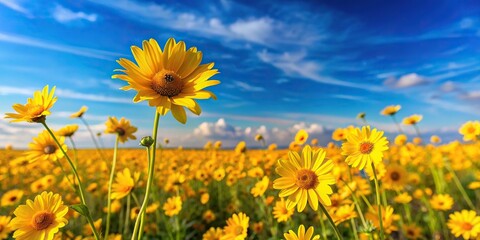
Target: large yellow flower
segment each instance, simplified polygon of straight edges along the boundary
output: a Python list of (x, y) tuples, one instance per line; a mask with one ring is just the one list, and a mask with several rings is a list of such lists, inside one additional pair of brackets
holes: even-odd
[[(61, 150), (57, 145), (54, 140), (48, 132), (49, 131), (45, 130), (38, 135), (38, 136), (33, 138), (33, 142), (29, 144), (30, 150), (26, 153), (26, 157), (32, 162), (37, 160), (48, 161), (46, 160), (55, 161), (64, 157), (64, 155)], [(56, 137), (62, 147), (64, 151), (67, 151), (67, 147), (64, 143), (65, 138), (57, 136)]]
[(126, 120), (126, 119), (122, 117), (119, 122), (116, 117), (109, 117), (106, 123), (105, 124), (107, 128), (106, 127), (105, 133), (116, 134), (118, 134), (119, 140), (119, 142), (124, 143), (130, 138), (130, 139), (134, 140), (137, 138), (133, 135), (137, 130), (137, 128), (131, 125), (129, 120)]
[(19, 205), (14, 212), (16, 217), (11, 220), (10, 226), (16, 230), (13, 237), (19, 240), (25, 239), (26, 240), (36, 240), (53, 239), (54, 234), (58, 232), (60, 228), (64, 227), (68, 222), (65, 216), (68, 211), (68, 207), (63, 205), (63, 201), (59, 194), (54, 194), (51, 192), (44, 192), (35, 197), (34, 201), (30, 200), (27, 200), (26, 205)]
[(305, 231), (305, 227), (303, 224), (299, 226), (298, 231), (298, 235), (293, 231), (291, 230), (290, 229), (288, 233), (284, 233), (284, 236), (286, 240), (319, 240), (321, 236), (317, 235), (313, 236), (314, 230), (314, 228), (313, 227), (309, 227), (307, 231)]
[(12, 230), (10, 225), (9, 224), (11, 217), (9, 216), (0, 216), (0, 239), (8, 239), (9, 234)]
[(130, 171), (127, 167), (123, 171), (118, 173), (115, 180), (115, 183), (112, 184), (112, 189), (111, 198), (114, 199), (119, 199), (123, 198), (129, 194), (133, 189), (135, 186), (136, 180), (137, 182), (140, 174), (135, 172), (133, 177)]
[(246, 214), (241, 212), (237, 215), (238, 214), (233, 214), (233, 216), (227, 220), (227, 226), (224, 227), (224, 234), (221, 238), (221, 240), (242, 240), (246, 238), (249, 225), (249, 218)]
[(370, 130), (370, 126), (364, 126), (360, 131), (359, 127), (352, 130), (347, 134), (347, 141), (342, 144), (342, 155), (346, 155), (347, 157), (345, 161), (350, 165), (361, 170), (366, 166), (372, 163), (377, 164), (382, 161), (383, 157), (383, 152), (388, 150), (388, 140), (383, 136), (384, 132), (376, 129)]
[(312, 150), (308, 144), (303, 149), (301, 157), (297, 152), (292, 151), (288, 152), (289, 160), (279, 160), (276, 172), (282, 177), (275, 180), (272, 188), (281, 189), (278, 197), (288, 197), (286, 203), (287, 209), (291, 209), (297, 206), (298, 212), (302, 212), (306, 207), (307, 201), (312, 209), (317, 210), (319, 201), (328, 206), (332, 204), (328, 195), (333, 193), (332, 189), (329, 185), (335, 184), (335, 178), (332, 174), (333, 162), (325, 159), (326, 153), (323, 149)]
[(472, 210), (463, 210), (460, 212), (455, 212), (449, 215), (449, 219), (447, 225), (453, 235), (456, 237), (462, 236), (464, 239), (468, 239), (475, 238), (479, 236), (480, 230), (480, 216), (477, 216), (476, 212)]
[(181, 123), (185, 123), (187, 119), (184, 107), (188, 108), (191, 112), (197, 115), (201, 114), (201, 108), (194, 99), (200, 99), (217, 98), (213, 93), (203, 89), (221, 83), (217, 80), (209, 80), (209, 78), (217, 74), (219, 70), (213, 69), (214, 63), (200, 64), (202, 60), (202, 52), (198, 51), (196, 47), (192, 47), (186, 51), (186, 45), (183, 41), (177, 42), (172, 37), (166, 42), (163, 52), (156, 40), (143, 41), (143, 49), (132, 45), (131, 50), (137, 64), (129, 60), (122, 58), (116, 62), (126, 69), (120, 70), (125, 74), (116, 74), (111, 77), (126, 81), (128, 85), (120, 89), (125, 90), (136, 90), (137, 94), (132, 101), (137, 102), (148, 100), (150, 106), (155, 106), (159, 114), (164, 115), (170, 110), (175, 118)]
[(52, 88), (50, 93), (49, 91), (49, 87), (47, 84), (42, 91), (35, 91), (32, 99), (28, 97), (26, 105), (19, 104), (15, 104), (11, 107), (18, 113), (6, 113), (6, 118), (10, 118), (14, 119), (10, 122), (20, 122), (24, 121), (31, 122), (43, 122), (46, 116), (50, 114), (50, 108), (52, 108), (57, 99), (54, 95), (55, 87)]
[(468, 121), (461, 126), (459, 130), (459, 133), (463, 135), (463, 140), (466, 141), (476, 141), (478, 137), (479, 135), (480, 137), (480, 122), (478, 121)]

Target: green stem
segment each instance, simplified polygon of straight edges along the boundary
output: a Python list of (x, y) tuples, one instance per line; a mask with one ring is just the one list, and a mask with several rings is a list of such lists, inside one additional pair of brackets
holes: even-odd
[[(42, 124), (46, 129), (54, 140), (55, 142), (66, 158), (78, 182), (79, 193), (81, 202), (84, 205), (88, 208), (88, 207), (85, 200), (84, 193), (84, 189), (82, 183), (75, 166), (68, 155), (59, 142), (55, 135), (52, 131), (47, 125), (45, 121), (42, 122)], [(86, 215), (87, 221), (88, 221), (95, 238), (97, 240), (101, 239), (94, 225), (93, 219), (91, 217), (89, 211), (88, 211)]]
[(378, 208), (377, 210), (379, 219), (380, 231), (380, 239), (385, 239), (383, 223), (382, 214), (381, 209), (382, 211), (382, 203), (380, 197), (379, 185), (375, 167), (374, 163), (373, 162), (371, 163), (373, 174), (374, 172), (374, 180), (376, 193), (376, 197)]
[(100, 157), (104, 162), (105, 160), (104, 156), (102, 152), (103, 151), (101, 151), (99, 146), (91, 129), (89, 125), (83, 117), (80, 117), (81, 120), (87, 128), (87, 129), (89, 132), (93, 141), (97, 151)]
[(351, 222), (352, 228), (355, 240), (358, 240), (359, 238), (356, 224), (354, 219), (353, 218), (349, 220), (351, 220)]
[(359, 199), (356, 196), (354, 192), (348, 184), (349, 183), (345, 182), (343, 179), (341, 180), (349, 190), (354, 201), (354, 203), (356, 207), (357, 211), (359, 214), (361, 220), (364, 227), (365, 228), (367, 227), (366, 222), (366, 221), (363, 214), (359, 203)]
[(327, 210), (324, 205), (320, 202), (319, 205), (321, 209), (326, 216), (331, 225), (334, 230), (336, 236), (338, 240), (342, 240), (342, 237), (338, 229), (333, 220), (329, 214)]
[(323, 217), (323, 213), (321, 212), (320, 211), (319, 217), (320, 223), (322, 234), (322, 239), (327, 240), (326, 229)]
[(421, 138), (421, 134), (419, 129), (417, 125), (415, 124), (413, 124), (414, 127), (417, 135), (420, 139)]
[(445, 166), (449, 172), (450, 172), (453, 177), (454, 182), (457, 187), (461, 193), (464, 199), (468, 205), (471, 209), (475, 209), (475, 207), (473, 203), (470, 199), (468, 195), (462, 185), (458, 177), (451, 167), (449, 166)]
[(392, 118), (398, 129), (400, 134), (403, 134), (403, 132), (398, 122), (395, 117), (395, 115), (391, 115)]
[(124, 227), (125, 225), (124, 229), (124, 233), (122, 234), (126, 235), (129, 228), (130, 222), (130, 212), (131, 198), (131, 194), (129, 194), (127, 198), (127, 207), (125, 222)]
[[(154, 121), (153, 134), (153, 144), (149, 147), (147, 149), (147, 153), (149, 157), (148, 175), (147, 182), (146, 191), (142, 206), (136, 220), (133, 234), (131, 239), (134, 240), (137, 235), (138, 231), (141, 231), (143, 234), (143, 228), (139, 230), (139, 227), (141, 219), (145, 217), (144, 214), (146, 210), (148, 204), (148, 200), (150, 195), (150, 191), (153, 179), (154, 179), (154, 171), (155, 159), (157, 140), (158, 127), (160, 115), (159, 113), (156, 113)], [(150, 147), (154, 150), (150, 152)]]
[(77, 149), (72, 137), (70, 136), (68, 137), (72, 145), (73, 150), (74, 154), (74, 159), (76, 166), (78, 166), (77, 151)]
[(106, 223), (105, 238), (108, 238), (109, 231), (110, 229), (111, 209), (111, 196), (112, 186), (114, 178), (116, 165), (117, 159), (117, 155), (119, 139), (119, 135), (117, 133), (116, 137), (114, 149), (112, 164), (111, 169), (110, 177), (108, 185), (107, 207), (108, 208), (107, 215)]

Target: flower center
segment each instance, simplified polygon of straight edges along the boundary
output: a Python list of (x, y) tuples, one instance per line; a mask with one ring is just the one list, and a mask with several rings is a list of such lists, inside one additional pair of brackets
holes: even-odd
[(393, 172), (390, 174), (390, 178), (395, 181), (398, 181), (400, 178), (401, 177), (399, 173), (397, 172)]
[(175, 73), (171, 71), (163, 71), (156, 73), (153, 77), (151, 87), (152, 89), (162, 96), (171, 97), (178, 95), (182, 91), (184, 84), (182, 78)]
[(124, 136), (126, 132), (125, 131), (123, 128), (117, 127), (115, 130), (115, 132), (117, 132), (119, 136)]
[(56, 151), (56, 147), (52, 145), (48, 145), (44, 147), (44, 153), (47, 154), (52, 154)]
[(360, 148), (359, 148), (361, 153), (364, 154), (370, 154), (372, 151), (374, 147), (374, 146), (375, 145), (370, 142), (363, 142), (360, 144)]
[(475, 127), (469, 127), (468, 129), (468, 133), (475, 133), (476, 129)]
[(236, 226), (235, 229), (235, 234), (238, 235), (239, 235), (243, 233), (243, 227), (241, 226)]
[(306, 169), (302, 169), (297, 172), (297, 179), (296, 184), (299, 188), (304, 189), (311, 189), (315, 188), (318, 183), (318, 179), (317, 175), (313, 171)]
[(467, 231), (470, 231), (473, 227), (473, 225), (467, 222), (463, 222), (465, 223), (462, 223), (461, 227), (463, 227), (461, 228)]
[(42, 230), (47, 228), (52, 224), (55, 219), (55, 215), (54, 214), (49, 212), (43, 211), (44, 212), (39, 212), (34, 215), (31, 222), (32, 226), (35, 230)]
[(44, 107), (40, 105), (33, 105), (35, 106), (30, 106), (28, 109), (28, 114), (31, 116), (37, 116), (41, 115), (44, 110)]
[[(16, 201), (17, 199), (17, 197), (16, 196), (12, 196), (12, 198), (11, 196), (9, 200), (12, 202)], [(1, 231), (0, 230), (0, 232), (1, 232)]]
[(2, 233), (5, 228), (4, 225), (0, 224), (0, 233)]

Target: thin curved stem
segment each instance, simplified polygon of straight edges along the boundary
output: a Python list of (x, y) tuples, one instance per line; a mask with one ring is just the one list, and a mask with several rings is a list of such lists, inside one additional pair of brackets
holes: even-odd
[(74, 159), (76, 166), (78, 166), (77, 151), (77, 149), (72, 137), (73, 136), (70, 136), (68, 137), (72, 145), (73, 150), (74, 154)]
[(106, 223), (105, 238), (108, 238), (109, 231), (110, 229), (111, 209), (111, 194), (113, 181), (115, 173), (116, 164), (117, 160), (117, 155), (119, 139), (119, 135), (117, 133), (116, 137), (112, 162), (110, 177), (108, 186), (107, 207), (108, 209)]
[(392, 118), (398, 129), (400, 134), (403, 134), (403, 132), (398, 122), (395, 117), (395, 115), (391, 115)]
[(106, 161), (105, 160), (105, 159), (102, 151), (101, 151), (99, 146), (91, 129), (89, 125), (83, 117), (80, 117), (81, 120), (87, 128), (87, 129), (89, 132), (93, 141), (97, 151), (102, 160)]
[(379, 219), (380, 231), (380, 239), (385, 239), (383, 223), (382, 212), (382, 205), (380, 197), (379, 185), (375, 167), (374, 163), (372, 162), (371, 164), (373, 173), (374, 175), (374, 180), (376, 193), (376, 197), (378, 208), (377, 210)]
[(326, 216), (331, 225), (334, 230), (336, 236), (338, 240), (342, 240), (342, 237), (335, 223), (332, 218), (329, 214), (327, 210), (321, 202), (320, 201), (319, 205), (321, 209)]

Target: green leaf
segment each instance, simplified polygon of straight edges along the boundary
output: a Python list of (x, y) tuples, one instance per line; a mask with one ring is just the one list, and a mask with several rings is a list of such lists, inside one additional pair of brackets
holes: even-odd
[(83, 204), (77, 204), (75, 205), (71, 205), (70, 208), (71, 208), (79, 213), (84, 216), (87, 217), (90, 215), (89, 210), (87, 206)]

